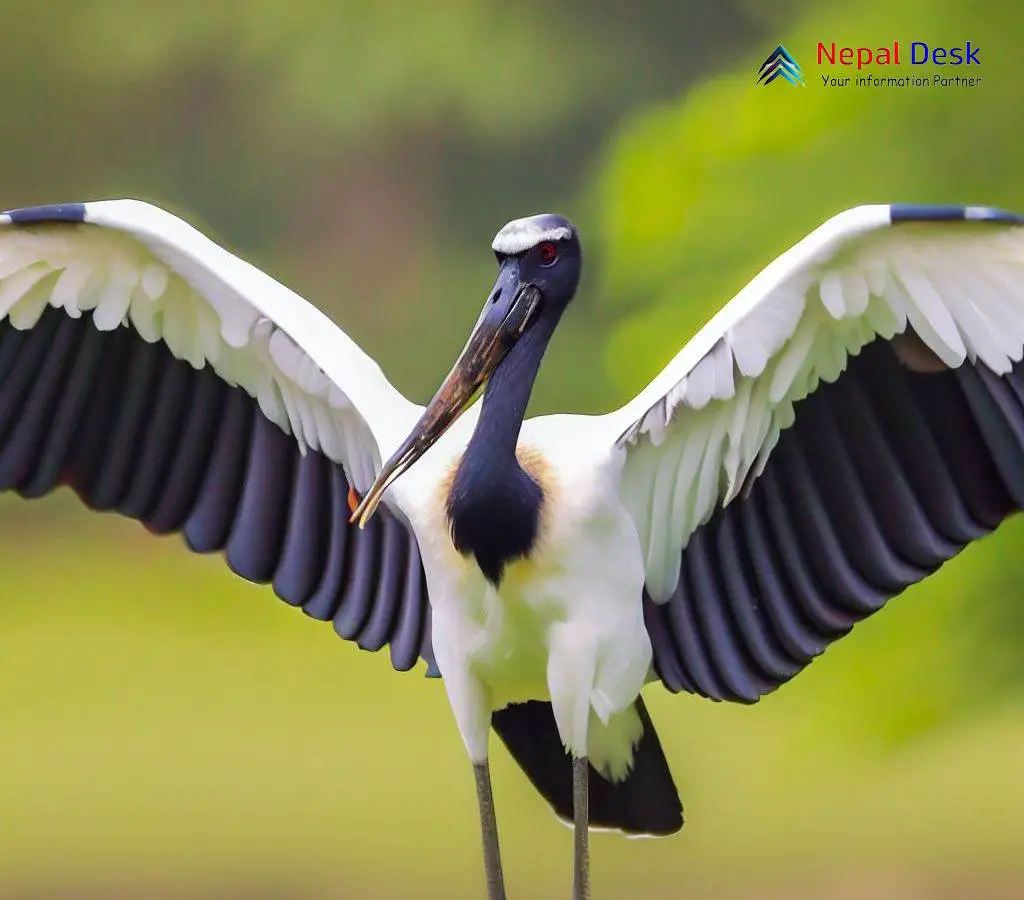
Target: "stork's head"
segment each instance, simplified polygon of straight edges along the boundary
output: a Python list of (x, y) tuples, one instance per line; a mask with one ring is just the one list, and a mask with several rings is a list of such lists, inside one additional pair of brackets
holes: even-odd
[(580, 276), (581, 256), (577, 230), (566, 218), (553, 214), (542, 214), (511, 221), (497, 233), (492, 243), (499, 265), (499, 275), (490, 298), (493, 303), (498, 292), (519, 291), (532, 286), (540, 292), (539, 316), (551, 314), (560, 315), (574, 296)]
[(500, 365), (512, 348), (534, 329), (549, 334), (576, 292), (581, 270), (581, 252), (576, 228), (566, 218), (553, 214), (541, 214), (508, 222), (496, 235), (491, 245), (498, 262), (498, 276), (466, 345), (453, 368), (422, 415), (415, 428), (384, 467), (352, 515), (363, 525), (369, 519), (387, 487), (420, 458), (467, 408), (475, 394)]

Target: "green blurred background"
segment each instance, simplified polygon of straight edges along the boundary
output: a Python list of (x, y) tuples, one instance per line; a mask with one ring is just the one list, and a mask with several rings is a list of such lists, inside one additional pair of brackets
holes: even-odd
[[(829, 215), (853, 204), (896, 200), (989, 203), (1024, 211), (1020, 58), (1024, 4), (926, 0), (660, 2), (436, 0), (432, 4), (253, 0), (243, 3), (1, 0), (0, 206), (132, 195), (173, 209), (330, 312), (412, 398), (426, 400), (462, 343), (492, 277), (489, 237), (509, 218), (549, 208), (581, 225), (589, 271), (540, 375), (533, 411), (601, 411), (633, 396), (703, 321), (769, 259)], [(63, 491), (41, 503), (0, 500), (0, 897), (478, 897), (482, 888), (472, 777), (440, 684), (361, 653), (259, 589), (236, 581), (217, 558), (192, 558), (177, 539), (152, 540), (136, 524), (86, 513)], [(673, 840), (636, 842), (597, 834), (593, 851), (597, 897), (730, 898), (1010, 898), (1024, 894), (1024, 668), (1021, 663), (1024, 522), (1012, 521), (833, 648), (803, 676), (754, 708), (730, 707), (650, 688), (647, 695), (687, 806), (688, 826)], [(878, 46), (897, 40), (980, 47), (983, 85), (972, 89), (827, 89), (820, 84), (816, 42)], [(511, 896), (560, 898), (569, 892), (571, 840), (499, 748), (494, 778)], [(807, 88), (754, 84), (759, 62), (781, 41), (804, 66)]]

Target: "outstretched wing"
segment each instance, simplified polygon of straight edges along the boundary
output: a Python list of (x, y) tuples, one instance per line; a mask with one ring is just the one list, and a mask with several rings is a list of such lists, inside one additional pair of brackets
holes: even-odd
[(751, 702), (786, 681), (854, 625), (1024, 504), (1024, 218), (988, 208), (884, 205), (855, 208), (831, 219), (764, 269), (696, 335), (636, 399), (607, 419), (626, 451), (620, 494), (637, 525), (646, 562), (645, 615), (658, 671), (668, 688), (694, 691), (710, 697)]
[(372, 360), (323, 314), (276, 281), (218, 246), (179, 219), (146, 203), (122, 200), (28, 208), (0, 214), (0, 488), (34, 498), (66, 483), (93, 509), (119, 511), (158, 533), (182, 532), (190, 549), (202, 553), (224, 551), (229, 567), (246, 580), (272, 584), (278, 596), (318, 619), (332, 620), (339, 635), (373, 651), (390, 642), (394, 666), (405, 670), (429, 650), (429, 608), (416, 537), (393, 509), (363, 531), (348, 525), (350, 490), (368, 487), (385, 457), (416, 420), (420, 409), (399, 394)]

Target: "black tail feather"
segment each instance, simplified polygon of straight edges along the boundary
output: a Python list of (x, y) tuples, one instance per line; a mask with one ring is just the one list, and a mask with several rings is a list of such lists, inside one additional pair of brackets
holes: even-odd
[[(589, 786), (589, 816), (592, 826), (612, 828), (634, 835), (667, 835), (677, 832), (683, 824), (682, 808), (673, 779), (656, 733), (642, 700), (638, 698), (635, 704), (643, 726), (643, 734), (636, 747), (633, 767), (625, 780), (617, 783), (609, 782), (591, 766)], [(550, 702), (530, 701), (505, 708), (492, 714), (492, 726), (513, 757), (560, 818), (571, 821), (573, 814), (571, 761), (561, 742)]]

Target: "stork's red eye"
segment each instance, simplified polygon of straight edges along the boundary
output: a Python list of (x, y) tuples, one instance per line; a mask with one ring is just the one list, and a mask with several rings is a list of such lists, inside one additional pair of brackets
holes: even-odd
[(556, 245), (550, 241), (546, 241), (539, 244), (538, 248), (541, 264), (545, 266), (550, 266), (557, 260), (558, 254)]

